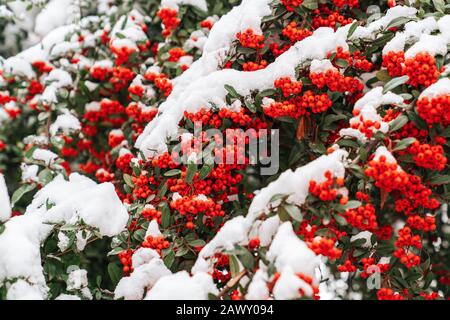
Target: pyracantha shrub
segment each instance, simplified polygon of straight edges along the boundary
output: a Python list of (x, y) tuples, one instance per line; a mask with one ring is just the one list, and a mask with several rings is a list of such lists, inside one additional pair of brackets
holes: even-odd
[[(357, 1), (278, 0), (206, 1), (165, 0), (161, 1), (99, 1), (79, 14), (77, 22), (51, 30), (39, 44), (2, 60), (0, 76), (0, 297), (7, 299), (358, 299), (427, 300), (448, 298), (450, 281), (448, 200), (450, 183), (448, 168), (450, 125), (450, 83), (449, 76), (450, 7), (442, 1)], [(256, 161), (250, 150), (256, 138), (274, 146)], [(268, 158), (276, 168), (267, 172)]]

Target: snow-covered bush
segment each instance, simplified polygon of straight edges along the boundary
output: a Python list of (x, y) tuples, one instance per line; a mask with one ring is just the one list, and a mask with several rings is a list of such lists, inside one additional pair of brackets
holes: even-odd
[[(249, 299), (439, 299), (448, 297), (450, 280), (448, 207), (450, 176), (448, 169), (450, 110), (450, 82), (448, 75), (450, 36), (450, 6), (441, 1), (289, 0), (166, 0), (158, 1), (67, 1), (72, 10), (63, 20), (37, 18), (33, 31), (43, 40), (16, 55), (8, 55), (1, 64), (0, 103), (0, 296), (9, 299)], [(271, 152), (260, 152), (257, 160), (251, 152), (254, 139), (271, 143)], [(40, 14), (52, 15), (51, 10), (63, 4), (50, 0)], [(266, 171), (269, 158), (276, 169)]]

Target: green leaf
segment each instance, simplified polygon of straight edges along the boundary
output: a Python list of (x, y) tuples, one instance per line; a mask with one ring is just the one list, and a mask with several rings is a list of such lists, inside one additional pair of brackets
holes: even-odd
[(11, 198), (11, 206), (14, 207), (17, 202), (27, 193), (35, 189), (37, 185), (33, 184), (26, 184), (28, 185), (24, 185), (15, 191)]
[(240, 270), (239, 263), (235, 255), (229, 255), (230, 273), (231, 271), (232, 278), (234, 278), (238, 275)]
[(163, 228), (167, 228), (170, 224), (170, 210), (167, 204), (165, 202), (162, 206), (161, 213), (162, 213), (161, 218), (161, 225)]
[(181, 174), (181, 170), (179, 169), (172, 169), (174, 170), (170, 170), (165, 173), (164, 174), (165, 177), (170, 177), (175, 176)]
[(284, 206), (282, 206), (278, 208), (278, 215), (281, 221), (284, 222), (291, 220), (289, 219), (290, 215), (289, 214)]
[(188, 166), (186, 176), (186, 182), (189, 184), (191, 184), (197, 171), (197, 165), (193, 163), (189, 163)]
[(108, 252), (107, 256), (113, 256), (117, 255), (124, 250), (124, 249), (120, 247), (117, 247)]
[(192, 247), (201, 247), (206, 245), (206, 242), (204, 240), (200, 239), (194, 239), (196, 240), (189, 241), (188, 244)]
[(44, 170), (39, 173), (38, 177), (40, 182), (44, 185), (48, 184), (53, 179), (53, 175), (51, 170), (47, 168), (44, 169)]
[(202, 180), (208, 177), (211, 172), (212, 168), (212, 167), (208, 165), (205, 165), (200, 169), (198, 179), (201, 180)]
[(310, 10), (314, 10), (318, 8), (318, 0), (305, 0), (302, 4), (302, 6)]
[(233, 87), (229, 85), (225, 85), (225, 88), (230, 95), (232, 97), (238, 99), (240, 98), (240, 96), (237, 92)]
[(130, 175), (126, 174), (124, 174), (123, 177), (124, 181), (130, 188), (134, 188), (135, 186), (132, 180), (132, 177)]
[(398, 151), (404, 150), (417, 140), (416, 139), (416, 138), (409, 137), (411, 138), (407, 138), (403, 139), (396, 143), (396, 145), (394, 149), (393, 148), (394, 153), (396, 151)]
[(355, 21), (351, 26), (349, 30), (347, 38), (351, 38), (351, 37), (357, 28), (358, 27), (358, 23)]
[(349, 65), (348, 61), (344, 59), (337, 59), (335, 62), (335, 64), (339, 67), (344, 69), (348, 67)]
[(117, 267), (117, 264), (113, 262), (112, 262), (110, 263), (109, 263), (107, 268), (108, 272), (109, 275), (114, 286), (114, 287), (117, 286), (118, 283), (122, 277), (122, 271), (118, 265)]
[(432, 0), (433, 4), (437, 11), (439, 11), (439, 12), (444, 14), (445, 12), (445, 2), (442, 0)]
[(441, 185), (450, 184), (450, 175), (438, 175), (430, 179), (429, 184), (434, 185)]
[(253, 113), (256, 113), (257, 109), (255, 105), (250, 101), (249, 100), (245, 100), (245, 103), (244, 101), (246, 108), (247, 106), (247, 109)]
[(384, 69), (379, 71), (376, 74), (376, 78), (380, 80), (381, 82), (386, 83), (390, 81), (392, 79), (387, 70)]
[(407, 124), (409, 120), (407, 116), (403, 115), (401, 115), (399, 116), (389, 124), (389, 132), (394, 132), (400, 129), (405, 125)]
[(386, 84), (383, 89), (383, 94), (385, 94), (388, 92), (393, 90), (399, 86), (403, 85), (404, 84), (409, 80), (409, 76), (406, 75), (404, 76), (394, 78), (387, 83)]
[(172, 266), (175, 259), (175, 255), (174, 251), (170, 251), (164, 258), (163, 260), (166, 267), (170, 269), (171, 265)]
[(303, 218), (303, 217), (300, 210), (297, 206), (289, 204), (287, 205), (284, 206), (284, 207), (286, 211), (295, 221), (302, 222)]
[(349, 201), (348, 202), (348, 203), (342, 207), (346, 210), (351, 209), (354, 209), (359, 207), (363, 204), (359, 201), (353, 200)]
[(347, 224), (347, 223), (346, 219), (342, 216), (338, 214), (334, 214), (333, 216), (337, 223), (342, 226), (346, 226)]
[(410, 17), (402, 16), (394, 19), (387, 25), (386, 29), (388, 29), (404, 25), (405, 24), (412, 20), (412, 18)]

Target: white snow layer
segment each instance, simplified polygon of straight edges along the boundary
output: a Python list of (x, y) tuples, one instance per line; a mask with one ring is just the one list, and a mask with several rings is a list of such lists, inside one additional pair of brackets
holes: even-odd
[(57, 177), (45, 187), (36, 193), (32, 202), (27, 208), (25, 214), (9, 220), (5, 225), (5, 230), (0, 236), (0, 282), (16, 278), (23, 279), (27, 284), (14, 287), (14, 293), (10, 297), (15, 299), (26, 298), (37, 293), (42, 298), (46, 298), (48, 290), (45, 280), (41, 263), (40, 246), (50, 234), (53, 228), (50, 223), (77, 223), (81, 218), (88, 225), (99, 229), (101, 234), (107, 236), (115, 236), (125, 228), (128, 217), (127, 211), (115, 192), (113, 185), (109, 183), (97, 184), (91, 180), (78, 174), (72, 174), (67, 182), (61, 175)]

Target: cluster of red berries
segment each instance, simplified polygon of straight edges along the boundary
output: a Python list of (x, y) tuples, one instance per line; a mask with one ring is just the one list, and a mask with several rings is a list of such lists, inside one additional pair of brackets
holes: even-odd
[(310, 30), (302, 28), (298, 28), (298, 24), (294, 21), (287, 25), (282, 31), (282, 35), (289, 39), (292, 43), (294, 43), (298, 41), (300, 41), (312, 35), (312, 33)]
[(198, 215), (202, 213), (208, 217), (224, 217), (225, 213), (219, 203), (215, 203), (212, 199), (204, 197), (204, 199), (197, 196), (189, 197), (190, 196), (185, 196), (181, 198), (171, 202), (170, 205), (171, 208), (178, 211), (181, 215), (186, 217), (190, 222)]
[(134, 158), (133, 154), (129, 153), (125, 153), (117, 158), (115, 163), (117, 168), (121, 170), (126, 173), (130, 172), (131, 170), (130, 164), (132, 159)]
[(348, 65), (353, 67), (359, 70), (365, 71), (367, 72), (371, 70), (373, 66), (373, 63), (369, 62), (366, 57), (363, 56), (361, 51), (358, 50), (351, 53), (349, 51), (345, 51), (341, 46), (338, 46), (335, 52), (328, 53), (327, 58), (331, 60), (333, 64), (336, 68), (343, 68), (343, 66), (336, 63), (338, 59), (339, 60), (343, 60), (347, 61)]
[(248, 248), (252, 251), (253, 251), (259, 248), (260, 244), (260, 239), (258, 238), (253, 238), (249, 240)]
[(152, 249), (158, 252), (159, 255), (161, 255), (161, 251), (170, 247), (170, 243), (161, 235), (162, 236), (152, 236), (148, 235), (145, 239), (142, 244), (142, 247)]
[[(352, 121), (351, 125), (350, 126), (351, 128), (357, 130), (365, 135), (368, 139), (372, 138), (376, 131), (377, 132), (381, 127), (381, 123), (377, 121), (369, 119), (366, 120), (361, 114), (357, 120), (358, 121)], [(358, 114), (359, 110), (355, 110), (353, 114)]]
[(436, 82), (440, 74), (439, 70), (438, 70), (436, 65), (436, 61), (434, 57), (428, 53), (419, 53), (412, 58), (410, 58), (405, 60), (405, 74), (409, 76), (409, 84), (415, 87), (422, 85), (427, 87)]
[(269, 116), (275, 119), (278, 118), (284, 117), (288, 117), (296, 119), (305, 113), (294, 104), (290, 102), (292, 101), (284, 101), (282, 102), (274, 102), (267, 106), (264, 106), (264, 113)]
[(109, 182), (113, 181), (115, 177), (114, 173), (111, 173), (106, 170), (106, 169), (101, 168), (97, 170), (95, 175), (97, 179), (100, 183)]
[(421, 97), (417, 102), (417, 110), (419, 115), (430, 125), (439, 123), (446, 127), (450, 124), (450, 95), (442, 95), (432, 98), (425, 97)]
[(374, 232), (378, 229), (378, 225), (375, 207), (371, 204), (367, 204), (354, 209), (349, 209), (345, 212), (344, 216), (349, 224), (358, 229), (363, 231), (367, 231)]
[(382, 288), (377, 291), (377, 296), (378, 300), (404, 300), (404, 297), (400, 294), (398, 292), (394, 292), (392, 289), (388, 288)]
[(432, 232), (436, 230), (436, 220), (434, 216), (428, 215), (423, 218), (418, 215), (413, 215), (408, 217), (407, 222), (406, 222), (409, 227), (416, 230), (427, 232)]
[(343, 265), (338, 266), (338, 271), (341, 272), (355, 272), (357, 271), (357, 267), (353, 264), (351, 260), (347, 259), (344, 263)]
[(181, 57), (186, 56), (186, 52), (181, 48), (177, 47), (175, 48), (173, 48), (168, 51), (169, 55), (169, 57), (168, 61), (173, 62), (177, 62), (179, 61)]
[(264, 48), (264, 43), (265, 39), (264, 35), (259, 35), (254, 33), (253, 29), (248, 29), (244, 32), (238, 32), (236, 36), (236, 37), (242, 46), (247, 48), (251, 48), (256, 50), (260, 50)]
[(229, 270), (229, 259), (228, 255), (219, 253), (218, 253), (214, 255), (214, 260), (213, 271), (212, 276), (215, 281), (221, 284), (227, 283), (230, 279), (231, 277), (231, 273)]
[(310, 107), (312, 113), (321, 113), (325, 112), (332, 106), (332, 102), (326, 93), (319, 94), (315, 94), (312, 90), (307, 90), (298, 102), (297, 105), (302, 108), (301, 109), (305, 110)]
[(322, 237), (316, 237), (312, 240), (313, 241), (308, 243), (308, 247), (318, 255), (322, 255), (329, 258), (331, 260), (339, 259), (340, 258), (342, 254), (342, 250), (335, 247), (336, 243), (336, 240)]
[(403, 75), (405, 72), (405, 55), (403, 51), (389, 51), (387, 54), (383, 55), (383, 59), (382, 66), (387, 69), (388, 72), (391, 77), (397, 77)]
[(131, 272), (135, 271), (132, 265), (132, 255), (134, 254), (134, 250), (130, 249), (127, 250), (123, 251), (118, 254), (119, 259), (123, 266), (123, 272), (124, 276), (129, 276)]
[(416, 140), (408, 149), (408, 152), (413, 155), (413, 159), (418, 167), (422, 167), (427, 169), (440, 171), (444, 169), (447, 163), (447, 158), (445, 157), (443, 148), (441, 145), (431, 146), (428, 144), (420, 144), (420, 142)]
[(278, 79), (274, 82), (274, 86), (282, 91), (284, 96), (286, 98), (292, 95), (296, 95), (301, 93), (303, 86), (302, 82), (300, 81), (292, 81), (292, 79), (288, 77), (285, 77)]
[(304, 0), (281, 0), (281, 3), (285, 6), (288, 11), (292, 12), (302, 4)]
[(338, 25), (342, 26), (353, 23), (353, 18), (347, 18), (338, 11), (332, 11), (328, 7), (322, 6), (312, 12), (314, 13), (312, 25), (315, 30), (321, 27), (330, 27), (336, 29)]
[(178, 27), (181, 21), (178, 17), (178, 12), (176, 9), (170, 8), (162, 8), (158, 11), (157, 15), (162, 21), (162, 23), (164, 27), (164, 29), (162, 33), (164, 37), (166, 37), (170, 36), (173, 31), (174, 30)]
[(346, 5), (350, 7), (351, 8), (359, 6), (359, 0), (333, 0), (333, 4), (338, 7), (344, 7)]
[(143, 108), (141, 104), (133, 102), (126, 107), (125, 111), (128, 117), (132, 118), (135, 122), (142, 123), (146, 124), (147, 123), (151, 121), (156, 116), (158, 112), (157, 108), (151, 107), (147, 107)]
[(49, 73), (55, 68), (47, 63), (47, 62), (39, 60), (37, 60), (33, 62), (32, 65), (35, 69), (41, 73)]
[(395, 247), (398, 248), (394, 253), (394, 256), (400, 259), (400, 262), (404, 264), (408, 268), (419, 265), (421, 260), (419, 256), (412, 252), (411, 249), (413, 247), (420, 249), (422, 248), (422, 243), (420, 235), (413, 235), (411, 230), (409, 227), (405, 227), (397, 232), (399, 236), (395, 243)]
[(110, 132), (108, 136), (108, 145), (112, 148), (113, 148), (121, 144), (125, 139), (125, 137), (122, 131), (118, 131), (114, 130)]
[(147, 80), (154, 83), (155, 86), (162, 92), (165, 97), (168, 97), (172, 91), (173, 87), (172, 83), (171, 82), (167, 76), (163, 73), (158, 73), (160, 74), (150, 72), (146, 74), (145, 73), (144, 78)]
[(152, 207), (145, 207), (141, 213), (141, 216), (148, 221), (156, 220), (158, 223), (159, 224), (161, 223), (162, 213), (158, 210)]
[(309, 77), (312, 81), (312, 83), (320, 89), (324, 88), (326, 86), (330, 91), (343, 93), (348, 92), (352, 94), (360, 92), (364, 89), (364, 86), (359, 80), (349, 76), (342, 75), (339, 71), (331, 69), (321, 73), (310, 73)]
[(375, 184), (378, 188), (383, 189), (388, 192), (395, 190), (402, 189), (408, 184), (409, 178), (407, 174), (395, 163), (388, 162), (385, 156), (383, 155), (379, 157), (378, 161), (372, 160), (369, 162), (368, 167), (365, 171), (365, 174), (375, 180)]
[(136, 48), (129, 47), (125, 46), (115, 47), (116, 46), (111, 46), (111, 50), (114, 55), (115, 55), (116, 61), (116, 65), (120, 66), (125, 64), (129, 62), (132, 55), (137, 52)]
[(262, 60), (259, 62), (260, 63), (248, 61), (250, 62), (245, 62), (242, 66), (243, 71), (249, 72), (261, 70), (265, 69), (267, 67), (268, 63), (266, 60)]
[(318, 183), (314, 180), (309, 181), (309, 192), (323, 201), (334, 201), (338, 195), (338, 191), (335, 187), (342, 187), (344, 184), (344, 178), (339, 178), (335, 179), (330, 171), (326, 171), (325, 176), (326, 180), (322, 183)]

